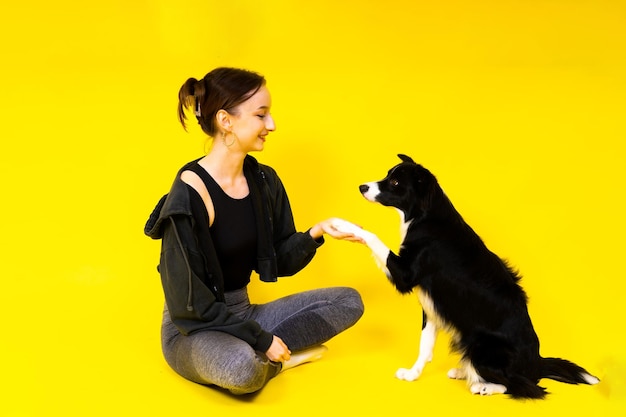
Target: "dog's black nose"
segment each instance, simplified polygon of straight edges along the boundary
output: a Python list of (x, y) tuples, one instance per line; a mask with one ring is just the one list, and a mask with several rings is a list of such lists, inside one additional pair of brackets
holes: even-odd
[(365, 193), (369, 190), (369, 186), (367, 184), (363, 184), (359, 186), (359, 188), (360, 192), (364, 194)]

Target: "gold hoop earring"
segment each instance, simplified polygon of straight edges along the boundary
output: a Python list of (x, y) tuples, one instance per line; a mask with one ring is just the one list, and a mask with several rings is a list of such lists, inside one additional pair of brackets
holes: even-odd
[[(235, 142), (237, 138), (234, 132), (224, 132), (222, 136), (222, 140), (223, 144), (227, 147), (231, 147)], [(233, 139), (228, 145), (226, 142), (226, 137), (227, 133), (231, 133), (233, 135)]]

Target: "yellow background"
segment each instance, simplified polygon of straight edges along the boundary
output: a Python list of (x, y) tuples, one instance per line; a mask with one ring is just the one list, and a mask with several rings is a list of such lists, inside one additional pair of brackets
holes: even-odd
[[(497, 415), (615, 415), (626, 409), (626, 364), (624, 328), (624, 153), (626, 96), (626, 4), (619, 0), (418, 0), (216, 1), (4, 1), (0, 15), (1, 69), (1, 125), (2, 230), (0, 312), (2, 319), (0, 414), (4, 416), (103, 416), (195, 414), (284, 415), (303, 412), (324, 415), (492, 414)], [(396, 153), (406, 153), (433, 171), (460, 212), (492, 249), (520, 269), (544, 355), (572, 359), (602, 379), (601, 385), (577, 387), (543, 380), (552, 394), (543, 402), (514, 402), (504, 396), (485, 398), (470, 395), (463, 382), (447, 380), (445, 373), (457, 359), (448, 355), (445, 335), (438, 343), (434, 359), (417, 382), (407, 383), (394, 379), (396, 367), (411, 365), (416, 356), (420, 322), (418, 301), (395, 292), (363, 246), (329, 240), (306, 271), (276, 284), (252, 284), (256, 302), (295, 291), (329, 285), (350, 285), (361, 291), (367, 310), (361, 322), (328, 343), (330, 350), (323, 360), (281, 374), (256, 396), (240, 399), (183, 380), (169, 369), (161, 357), (159, 333), (162, 294), (156, 268), (160, 244), (142, 235), (144, 222), (159, 197), (167, 191), (178, 167), (203, 153), (206, 142), (195, 125), (188, 134), (176, 123), (176, 91), (188, 76), (200, 77), (220, 65), (246, 67), (264, 73), (273, 96), (277, 131), (269, 136), (265, 151), (254, 156), (276, 168), (287, 186), (299, 230), (332, 215), (347, 218), (375, 232), (394, 248), (398, 243), (398, 217), (393, 210), (367, 203), (357, 192), (360, 183), (381, 178), (397, 160)]]

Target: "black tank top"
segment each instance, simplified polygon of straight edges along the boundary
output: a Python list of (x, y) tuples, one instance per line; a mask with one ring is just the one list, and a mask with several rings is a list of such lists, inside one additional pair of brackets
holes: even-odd
[(194, 164), (189, 169), (197, 174), (203, 181), (210, 195), (214, 208), (214, 220), (209, 229), (212, 240), (217, 253), (224, 276), (224, 291), (231, 291), (243, 288), (250, 282), (250, 275), (256, 264), (257, 244), (257, 232), (255, 216), (250, 195), (238, 200), (228, 196), (206, 170), (198, 164)]

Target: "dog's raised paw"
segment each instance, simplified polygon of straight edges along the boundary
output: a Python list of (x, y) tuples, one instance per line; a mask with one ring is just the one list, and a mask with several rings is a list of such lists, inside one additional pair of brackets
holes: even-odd
[(344, 233), (349, 233), (356, 234), (363, 229), (354, 224), (348, 221), (338, 218), (334, 218), (331, 222), (332, 227), (338, 231)]
[(401, 368), (397, 370), (395, 375), (398, 379), (411, 382), (417, 380), (419, 377), (421, 372), (418, 371), (413, 369), (411, 369)]

